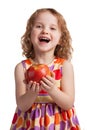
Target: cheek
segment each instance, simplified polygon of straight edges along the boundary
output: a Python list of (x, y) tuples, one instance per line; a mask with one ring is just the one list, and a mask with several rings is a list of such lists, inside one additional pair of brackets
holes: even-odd
[(31, 38), (35, 36), (36, 35), (36, 31), (34, 31), (34, 28), (31, 32)]
[(55, 34), (55, 40), (58, 44), (61, 36), (61, 35), (59, 32), (56, 36)]
[(33, 30), (32, 29), (31, 36), (32, 37), (30, 37), (33, 44), (33, 40), (34, 42), (37, 37), (37, 32)]
[(56, 35), (58, 36), (55, 36), (54, 41), (57, 45), (58, 44), (60, 39), (60, 36)]

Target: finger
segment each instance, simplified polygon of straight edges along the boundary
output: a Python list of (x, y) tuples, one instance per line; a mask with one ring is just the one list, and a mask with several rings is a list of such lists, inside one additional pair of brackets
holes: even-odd
[(34, 93), (36, 86), (36, 82), (33, 82), (31, 89)]
[(46, 90), (50, 88), (44, 81), (39, 82), (41, 83), (41, 88), (45, 90)]
[(27, 88), (29, 91), (32, 86), (33, 82), (33, 81), (31, 81), (27, 84)]
[(52, 77), (48, 76), (44, 77), (43, 76), (42, 80), (45, 84), (49, 86), (53, 84), (54, 79)]
[(35, 91), (38, 92), (40, 91), (40, 88), (39, 83), (36, 83)]

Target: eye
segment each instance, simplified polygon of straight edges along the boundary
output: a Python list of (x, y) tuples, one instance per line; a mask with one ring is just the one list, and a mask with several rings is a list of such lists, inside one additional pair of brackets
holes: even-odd
[(54, 27), (49, 28), (52, 30), (56, 30), (56, 28)]
[(40, 25), (36, 25), (36, 28), (42, 28), (42, 26)]

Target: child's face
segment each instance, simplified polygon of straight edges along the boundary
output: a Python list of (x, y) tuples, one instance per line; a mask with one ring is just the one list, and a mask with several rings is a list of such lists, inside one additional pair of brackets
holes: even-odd
[(48, 50), (54, 51), (57, 44), (59, 44), (59, 41), (61, 34), (60, 30), (58, 26), (58, 21), (56, 17), (49, 12), (48, 11), (46, 12), (41, 12), (37, 17), (35, 20), (34, 25), (31, 32), (31, 40), (35, 51), (39, 52), (40, 51), (50, 51)]

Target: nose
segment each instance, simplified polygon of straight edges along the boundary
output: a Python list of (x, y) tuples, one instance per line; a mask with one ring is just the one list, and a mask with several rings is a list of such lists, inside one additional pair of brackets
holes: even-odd
[(42, 30), (43, 35), (44, 34), (48, 34), (49, 33), (49, 29), (46, 27), (45, 26)]

